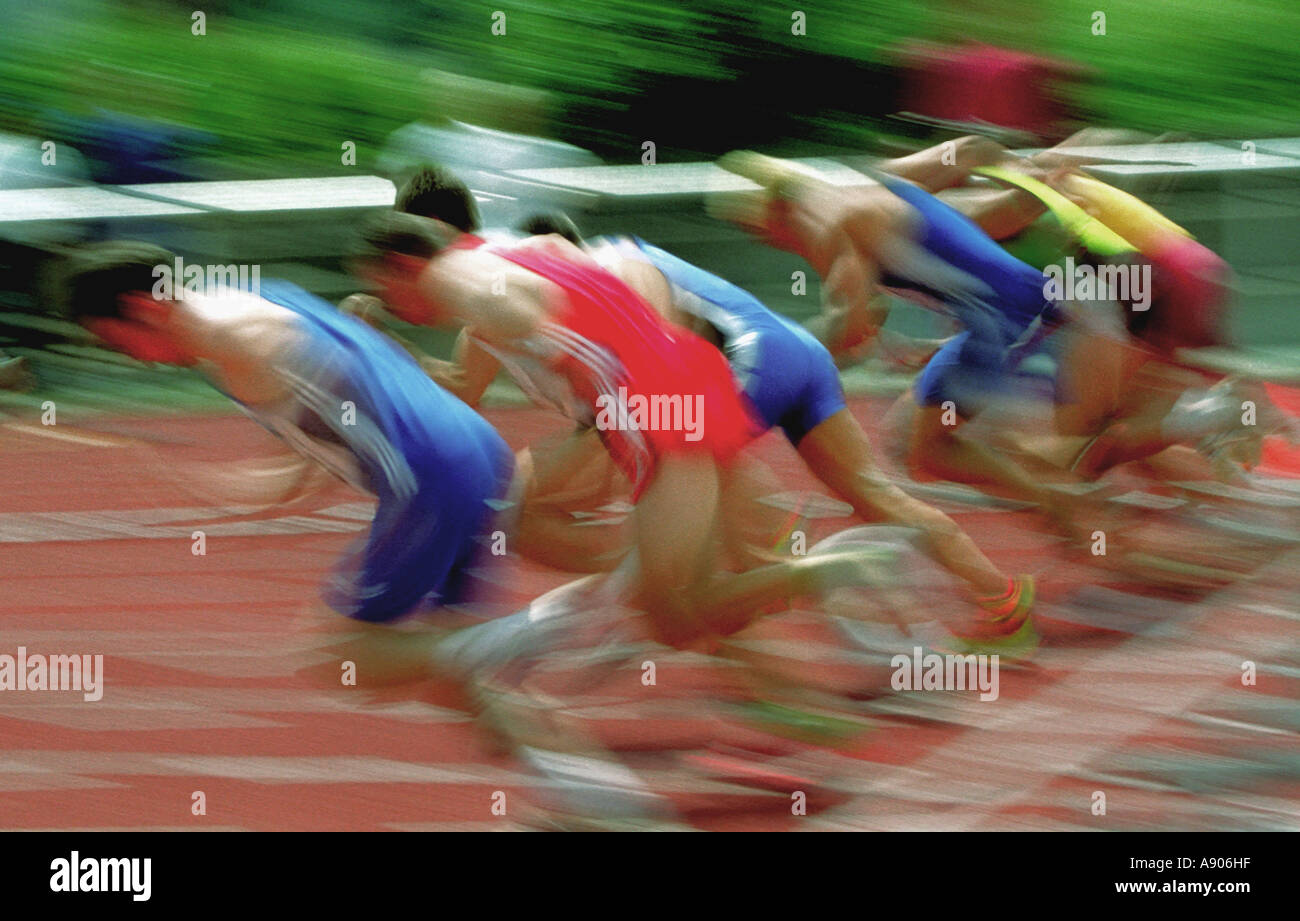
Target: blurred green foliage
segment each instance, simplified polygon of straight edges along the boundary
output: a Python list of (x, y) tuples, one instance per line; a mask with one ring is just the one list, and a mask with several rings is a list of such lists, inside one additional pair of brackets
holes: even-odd
[[(1300, 5), (1293, 0), (1040, 0), (917, 0), (840, 0), (795, 6), (770, 0), (719, 0), (678, 5), (655, 0), (596, 0), (485, 4), (460, 0), (339, 0), (230, 0), (202, 3), (51, 1), (0, 11), (0, 129), (39, 135), (54, 113), (88, 114), (94, 106), (199, 128), (216, 136), (214, 154), (226, 170), (247, 175), (311, 175), (342, 171), (340, 144), (356, 141), (359, 167), (372, 163), (387, 134), (404, 123), (433, 115), (419, 72), (434, 67), (552, 91), (556, 98), (555, 134), (617, 162), (637, 163), (642, 140), (655, 139), (661, 159), (701, 156), (746, 143), (777, 147), (862, 147), (882, 126), (894, 103), (893, 52), (908, 41), (975, 39), (1075, 61), (1092, 70), (1071, 101), (1094, 122), (1158, 132), (1172, 130), (1234, 138), (1300, 134), (1300, 62), (1293, 48), (1300, 31)], [(206, 13), (206, 36), (191, 35), (191, 13), (197, 5)], [(792, 9), (807, 13), (807, 35), (791, 34)], [(1100, 5), (1106, 14), (1106, 35), (1093, 35), (1093, 12)], [(506, 14), (506, 35), (492, 34), (493, 10)]]

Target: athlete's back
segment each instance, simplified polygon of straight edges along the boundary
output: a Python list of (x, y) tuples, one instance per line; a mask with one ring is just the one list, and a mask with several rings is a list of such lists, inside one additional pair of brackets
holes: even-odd
[(269, 281), (261, 284), (260, 297), (297, 315), (304, 344), (276, 360), (273, 370), (290, 387), (291, 398), (269, 406), (244, 407), (254, 418), (304, 452), (354, 484), (378, 494), (386, 490), (400, 496), (415, 491), (418, 480), (432, 472), (483, 460), (484, 445), (505, 447), (496, 432), (470, 408), (434, 383), (410, 355), (373, 329), (287, 281)]

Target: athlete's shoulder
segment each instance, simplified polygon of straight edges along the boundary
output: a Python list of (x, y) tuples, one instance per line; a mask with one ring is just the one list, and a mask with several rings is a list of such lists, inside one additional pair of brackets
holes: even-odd
[(275, 278), (262, 281), (250, 292), (266, 300), (284, 305), (292, 303), (297, 303), (330, 306), (324, 299), (307, 291), (300, 286), (287, 280)]

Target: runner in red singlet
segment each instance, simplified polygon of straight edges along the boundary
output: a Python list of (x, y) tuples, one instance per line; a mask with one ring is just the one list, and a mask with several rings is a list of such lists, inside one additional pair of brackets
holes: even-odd
[[(722, 523), (723, 481), (757, 430), (722, 355), (701, 339), (663, 319), (659, 311), (577, 247), (557, 237), (534, 238), (511, 246), (491, 245), (442, 223), (404, 214), (392, 214), (366, 236), (379, 255), (364, 267), (391, 309), (405, 321), (427, 325), (464, 324), (477, 345), (492, 353), (535, 400), (551, 404), (579, 422), (596, 426), (608, 451), (635, 486), (634, 539), (639, 572), (637, 600), (649, 613), (658, 639), (680, 647), (706, 635), (736, 631), (765, 608), (863, 578), (863, 560), (854, 552), (796, 559), (734, 574), (718, 572), (715, 550)], [(638, 407), (658, 407), (638, 417)]]

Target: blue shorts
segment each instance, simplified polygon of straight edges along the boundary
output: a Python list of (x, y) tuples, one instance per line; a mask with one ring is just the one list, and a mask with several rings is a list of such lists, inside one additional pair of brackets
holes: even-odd
[[(1059, 404), (1069, 403), (1074, 397), (1059, 375), (1062, 343), (1059, 334), (1041, 329), (1012, 348), (998, 346), (991, 349), (970, 331), (963, 331), (943, 346), (930, 360), (915, 381), (914, 392), (921, 406), (935, 406), (951, 400), (962, 418), (969, 418), (984, 408), (991, 398), (1007, 395), (1011, 389), (1023, 396), (1049, 400)], [(1024, 363), (1035, 356), (1051, 371), (1033, 370)]]
[(472, 456), (454, 468), (422, 473), (415, 494), (404, 498), (381, 494), (369, 534), (339, 569), (326, 588), (327, 601), (343, 615), (369, 622), (389, 622), (421, 607), (436, 608), (473, 600), (472, 570), (486, 558), (495, 513), (489, 501), (505, 499), (511, 480), (514, 457), (503, 442), (484, 441)]
[(919, 374), (914, 386), (914, 392), (918, 403), (923, 406), (938, 406), (950, 400), (961, 416), (968, 418), (982, 410), (989, 398), (1003, 389), (1006, 376), (1004, 361), (1005, 347), (1000, 350), (985, 348), (984, 341), (966, 329), (952, 338), (932, 357)]
[(260, 296), (298, 313), (307, 336), (305, 348), (284, 360), (295, 399), (274, 410), (249, 410), (268, 428), (379, 499), (370, 531), (326, 587), (327, 601), (343, 615), (370, 622), (393, 621), (422, 605), (443, 606), (466, 600), (469, 570), (485, 547), (495, 511), (507, 494), (513, 470), (513, 455), (500, 435), (472, 409), (433, 382), (409, 354), (373, 329), (301, 289), (279, 282), (263, 283)]
[(811, 430), (847, 406), (838, 371), (828, 350), (809, 331), (781, 317), (783, 322), (779, 327), (756, 330), (748, 343), (742, 339), (735, 348), (738, 352), (752, 350), (752, 358), (736, 361), (735, 365), (748, 367), (742, 381), (744, 394), (749, 398), (759, 416), (768, 427), (780, 427), (790, 442), (796, 447)]

